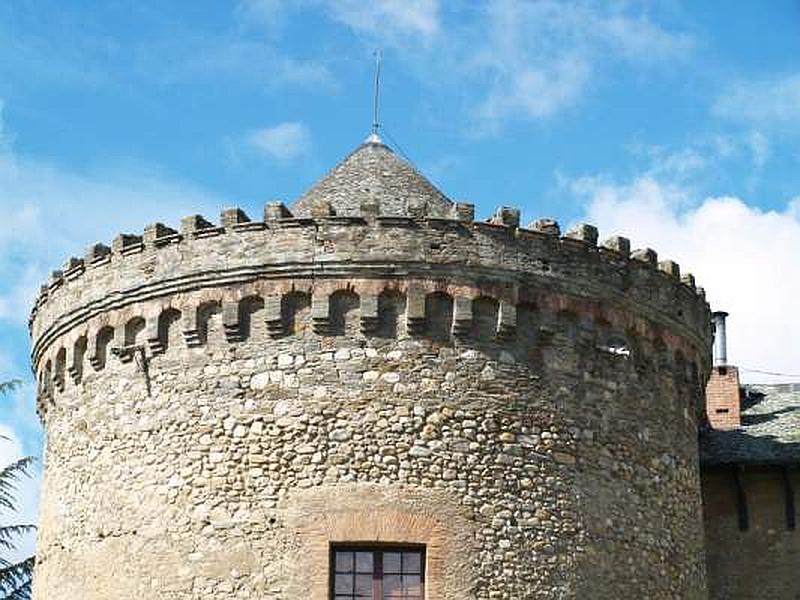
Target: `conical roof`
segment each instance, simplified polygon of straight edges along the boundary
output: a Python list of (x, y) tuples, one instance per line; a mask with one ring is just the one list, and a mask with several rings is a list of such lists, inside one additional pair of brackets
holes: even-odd
[(362, 214), (362, 206), (368, 205), (377, 206), (380, 215), (393, 216), (411, 216), (421, 214), (436, 216), (447, 216), (450, 212), (452, 204), (448, 198), (406, 161), (399, 157), (374, 134), (369, 138), (295, 202), (291, 211), (297, 216), (310, 216), (312, 205), (320, 201), (329, 202), (334, 214), (340, 216), (354, 216)]

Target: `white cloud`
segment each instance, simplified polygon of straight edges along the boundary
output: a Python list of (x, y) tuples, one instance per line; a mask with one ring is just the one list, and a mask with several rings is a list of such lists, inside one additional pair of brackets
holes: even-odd
[(768, 138), (764, 134), (759, 131), (751, 131), (748, 137), (748, 145), (752, 155), (752, 160), (755, 167), (761, 169), (766, 163), (770, 154), (770, 146)]
[(754, 169), (749, 169), (748, 185), (752, 186), (760, 175), (759, 171), (766, 165), (771, 155), (771, 145), (769, 137), (759, 130), (752, 130), (723, 135), (693, 135), (689, 144), (681, 147), (647, 144), (636, 142), (626, 145), (629, 151), (642, 164), (640, 173), (659, 180), (690, 185), (704, 178), (716, 176), (721, 172), (735, 172), (744, 163), (750, 163)]
[[(19, 154), (8, 144), (0, 147), (0, 218), (4, 224), (0, 231), (0, 320), (20, 325), (26, 322), (31, 301), (36, 291), (49, 272), (59, 267), (69, 255), (82, 255), (86, 246), (95, 241), (109, 242), (119, 232), (141, 232), (146, 224), (157, 221), (177, 226), (181, 216), (205, 211), (211, 219), (226, 202), (194, 186), (171, 178), (153, 167), (129, 164), (83, 173), (72, 172)], [(5, 129), (0, 117), (0, 132)]]
[(439, 4), (437, 0), (374, 0), (367, 2), (360, 0), (326, 0), (324, 3), (332, 17), (359, 32), (364, 33), (377, 40), (394, 44), (412, 45), (431, 42), (440, 31)]
[[(18, 87), (29, 88), (28, 92), (36, 93), (43, 88), (69, 88), (85, 94), (88, 90), (127, 94), (137, 100), (146, 99), (160, 105), (161, 97), (151, 97), (153, 86), (191, 83), (217, 87), (232, 83), (250, 88), (257, 87), (270, 91), (297, 87), (323, 94), (337, 88), (337, 83), (326, 65), (327, 55), (318, 60), (299, 58), (262, 33), (279, 31), (295, 6), (304, 5), (304, 0), (254, 0), (239, 2), (236, 22), (228, 28), (223, 21), (214, 22), (213, 27), (198, 27), (193, 19), (177, 19), (169, 10), (154, 10), (142, 1), (131, 8), (129, 18), (146, 24), (150, 34), (122, 39), (101, 26), (102, 17), (77, 11), (64, 10), (38, 14), (33, 31), (49, 31), (51, 35), (36, 34), (21, 26), (12, 32), (7, 26), (0, 38), (0, 78), (6, 77)], [(243, 26), (247, 21), (258, 24), (256, 35)]]
[(19, 266), (22, 268), (14, 269), (15, 278), (12, 287), (0, 296), (0, 322), (5, 320), (22, 324), (26, 320), (33, 300), (40, 286), (44, 281), (44, 272), (32, 265)]
[(490, 0), (472, 3), (447, 3), (436, 0), (302, 0), (292, 3), (274, 0), (241, 0), (238, 13), (248, 22), (272, 33), (278, 23), (285, 23), (290, 8), (298, 14), (300, 9), (322, 10), (335, 21), (347, 27), (371, 47), (390, 47), (427, 83), (440, 89), (445, 85), (461, 90), (468, 84), (482, 90), (476, 99), (467, 100), (469, 114), (479, 122), (472, 129), (479, 133), (496, 131), (509, 120), (547, 118), (575, 104), (587, 91), (603, 67), (617, 63), (648, 65), (669, 62), (686, 55), (695, 45), (691, 35), (663, 27), (650, 16), (647, 2), (606, 3), (598, 1), (541, 0), (534, 2), (515, 0)]
[[(691, 146), (675, 149), (663, 146), (637, 143), (629, 145), (629, 149), (635, 157), (647, 160), (646, 174), (653, 177), (667, 177), (673, 180), (684, 180), (691, 177), (713, 165), (722, 156), (715, 144), (710, 144), (703, 142), (698, 142)], [(732, 151), (734, 142), (730, 141)]]
[[(236, 8), (236, 12), (239, 18), (245, 22), (255, 22), (268, 30), (269, 32), (274, 33), (284, 27), (287, 18), (287, 14), (292, 7), (284, 0), (241, 0)], [(294, 0), (293, 6), (296, 7), (303, 4), (303, 0)]]
[(4, 110), (5, 106), (4, 101), (0, 98), (0, 149), (2, 149), (6, 146), (5, 133), (5, 127)]
[(271, 127), (259, 129), (250, 133), (247, 138), (250, 144), (261, 152), (279, 160), (286, 161), (294, 159), (308, 153), (311, 148), (311, 138), (309, 130), (302, 122), (284, 122)]
[(188, 36), (181, 39), (164, 41), (152, 44), (141, 51), (139, 59), (142, 63), (142, 70), (149, 76), (171, 83), (212, 77), (216, 85), (222, 80), (232, 80), (246, 84), (258, 84), (267, 90), (290, 86), (305, 88), (320, 92), (328, 92), (338, 89), (338, 83), (322, 60), (301, 60), (281, 53), (271, 44), (241, 37), (227, 38), (193, 38)]
[(59, 267), (70, 254), (81, 256), (85, 247), (96, 240), (109, 243), (116, 234), (124, 231), (139, 232), (150, 222), (161, 221), (177, 226), (182, 215), (211, 210), (211, 216), (225, 204), (193, 186), (171, 180), (154, 170), (142, 167), (116, 168), (90, 174), (68, 172), (48, 164), (11, 155), (0, 155), (0, 216), (5, 224), (0, 236), (0, 279), (12, 283), (11, 288), (0, 285), (0, 316), (23, 322), (27, 317), (27, 309), (36, 289), (50, 271)]
[(370, 45), (404, 47), (417, 46), (421, 43), (426, 46), (435, 40), (441, 31), (440, 8), (438, 0), (374, 0), (367, 2), (360, 0), (296, 0), (289, 2), (282, 0), (241, 0), (237, 6), (237, 14), (242, 22), (258, 26), (272, 36), (284, 29), (292, 13), (309, 8), (322, 11), (331, 19), (349, 28), (352, 32), (366, 37)]
[(590, 76), (590, 66), (586, 61), (578, 57), (565, 57), (551, 65), (540, 68), (522, 66), (510, 76), (506, 82), (507, 87), (495, 86), (478, 111), (481, 117), (493, 122), (515, 114), (521, 114), (533, 118), (547, 117), (574, 103), (580, 95)]
[(734, 120), (778, 125), (800, 124), (800, 74), (792, 74), (782, 77), (739, 82), (731, 86), (718, 97), (713, 107), (713, 111), (716, 115)]
[[(705, 290), (712, 307), (729, 311), (729, 360), (740, 367), (800, 375), (800, 346), (795, 342), (800, 336), (800, 320), (789, 318), (796, 310), (796, 300), (800, 295), (800, 263), (797, 259), (797, 249), (800, 245), (800, 201), (789, 202), (784, 211), (764, 211), (734, 197), (710, 197), (698, 204), (692, 204), (686, 189), (648, 176), (643, 176), (623, 184), (598, 178), (582, 178), (573, 182), (573, 191), (587, 202), (585, 219), (597, 224), (605, 234), (621, 234), (630, 237), (636, 247), (650, 246), (657, 250), (661, 258), (672, 258), (680, 263), (684, 272), (693, 272)], [(743, 378), (752, 381), (767, 380), (767, 376), (744, 371)]]
[(460, 45), (455, 62), (466, 65), (469, 70), (479, 73), (489, 91), (478, 112), (492, 126), (516, 118), (538, 119), (548, 117), (575, 104), (586, 92), (601, 66), (621, 61), (640, 64), (650, 64), (679, 57), (692, 48), (694, 42), (687, 34), (669, 32), (655, 23), (642, 11), (637, 11), (634, 5), (552, 1), (529, 3), (512, 0), (496, 0), (487, 4), (484, 17), (469, 39)]

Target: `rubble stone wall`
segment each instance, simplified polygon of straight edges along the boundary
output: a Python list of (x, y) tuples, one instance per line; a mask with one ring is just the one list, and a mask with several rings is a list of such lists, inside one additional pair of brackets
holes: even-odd
[(492, 223), (473, 223), (463, 210), (451, 219), (340, 217), (293, 219), (282, 206), (269, 205), (263, 222), (250, 222), (241, 211), (226, 211), (219, 227), (196, 217), (185, 220), (180, 232), (155, 224), (141, 236), (121, 236), (110, 249), (93, 245), (84, 260), (72, 259), (42, 292), (32, 316), (33, 360), (40, 386), (39, 405), (47, 440), (35, 597), (64, 599), (328, 598), (328, 547), (335, 542), (422, 543), (427, 549), (427, 597), (441, 600), (547, 598), (706, 598), (696, 431), (709, 367), (710, 321), (705, 300), (673, 262), (657, 263), (654, 251), (630, 252), (622, 237), (596, 247), (596, 229), (583, 225), (561, 237), (550, 222), (522, 230), (513, 212), (500, 211)]

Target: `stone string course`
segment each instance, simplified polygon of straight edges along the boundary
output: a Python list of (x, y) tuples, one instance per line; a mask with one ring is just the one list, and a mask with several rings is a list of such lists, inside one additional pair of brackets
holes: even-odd
[(110, 247), (92, 245), (84, 259), (71, 259), (42, 290), (31, 319), (34, 364), (47, 443), (35, 599), (100, 600), (112, 598), (326, 600), (329, 544), (340, 542), (424, 543), (427, 549), (427, 598), (440, 600), (593, 598), (706, 599), (696, 433), (710, 357), (710, 315), (701, 290), (670, 261), (658, 263), (652, 250), (630, 252), (627, 239), (615, 237), (597, 247), (597, 230), (583, 224), (561, 235), (556, 223), (544, 219), (520, 229), (518, 211), (503, 208), (488, 222), (475, 222), (470, 205), (453, 204), (449, 215), (381, 216), (370, 210), (344, 217), (318, 197), (309, 200), (311, 215), (295, 218), (283, 204), (267, 204), (264, 221), (251, 221), (239, 210), (225, 211), (218, 226), (198, 217), (185, 218), (179, 230), (154, 224), (140, 236), (119, 236)]

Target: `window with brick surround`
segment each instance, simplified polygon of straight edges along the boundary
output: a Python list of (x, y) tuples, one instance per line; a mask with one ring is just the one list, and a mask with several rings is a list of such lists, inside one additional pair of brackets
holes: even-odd
[(383, 546), (337, 546), (331, 547), (331, 588), (330, 599), (335, 600), (424, 600), (424, 583), (425, 549), (420, 546), (405, 547)]

